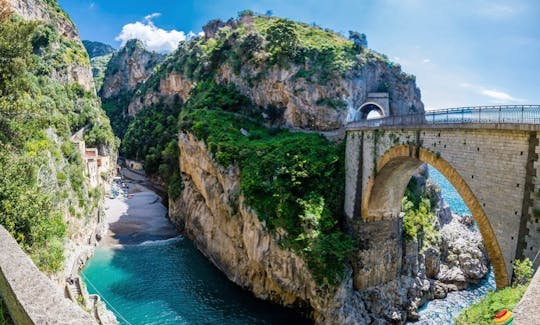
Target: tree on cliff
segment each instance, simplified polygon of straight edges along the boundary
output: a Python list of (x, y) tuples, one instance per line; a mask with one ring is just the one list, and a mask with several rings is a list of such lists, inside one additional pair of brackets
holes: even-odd
[(300, 41), (295, 29), (294, 23), (285, 19), (279, 19), (268, 28), (266, 39), (268, 42), (268, 50), (272, 55), (273, 58), (277, 60), (288, 59), (294, 59), (298, 53)]
[(12, 14), (10, 7), (6, 0), (0, 0), (0, 143), (5, 142), (12, 141), (19, 138), (18, 133), (14, 130), (22, 131), (17, 125), (18, 120), (23, 118), (23, 114), (33, 109), (32, 101), (28, 100), (28, 93), (32, 90), (28, 79), (28, 75), (32, 65), (32, 49), (31, 38), (36, 27), (35, 23), (15, 21)]

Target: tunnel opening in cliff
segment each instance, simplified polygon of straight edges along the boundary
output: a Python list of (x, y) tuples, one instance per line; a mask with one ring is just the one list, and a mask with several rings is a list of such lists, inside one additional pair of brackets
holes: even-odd
[(382, 108), (378, 104), (372, 103), (366, 103), (360, 107), (358, 111), (360, 116), (359, 116), (361, 120), (365, 120), (376, 119), (384, 117), (384, 112)]

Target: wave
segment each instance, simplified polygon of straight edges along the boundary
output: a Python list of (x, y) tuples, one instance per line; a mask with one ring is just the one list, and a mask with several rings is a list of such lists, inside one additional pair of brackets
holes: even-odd
[(139, 244), (133, 246), (162, 246), (181, 241), (185, 237), (181, 236), (177, 236), (172, 238), (160, 240), (153, 240), (145, 241)]

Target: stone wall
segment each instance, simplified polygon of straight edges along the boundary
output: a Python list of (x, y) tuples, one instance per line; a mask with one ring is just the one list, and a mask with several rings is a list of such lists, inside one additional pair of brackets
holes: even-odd
[(514, 310), (514, 321), (516, 325), (524, 325), (537, 324), (540, 317), (540, 272), (537, 271), (535, 274), (524, 295)]
[(65, 298), (54, 283), (38, 270), (32, 261), (22, 250), (17, 243), (4, 228), (0, 225), (0, 295), (7, 306), (9, 313), (15, 324), (96, 324), (92, 317), (83, 311), (79, 306)]
[[(527, 257), (530, 252), (536, 253), (540, 238), (537, 221), (533, 214), (536, 202), (531, 199), (540, 188), (536, 170), (539, 149), (535, 130), (511, 130), (484, 125), (479, 127), (433, 126), (420, 129), (416, 127), (377, 129), (359, 129), (349, 128), (347, 136), (346, 185), (345, 212), (350, 221), (360, 218), (374, 220), (398, 216), (405, 187), (415, 169), (423, 162), (429, 163), (445, 175), (458, 191), (468, 205), (479, 226), (489, 252), (491, 247), (490, 258), (496, 269), (497, 282), (499, 287), (508, 285), (514, 259), (524, 253)], [(521, 239), (523, 243), (524, 251), (517, 242)]]

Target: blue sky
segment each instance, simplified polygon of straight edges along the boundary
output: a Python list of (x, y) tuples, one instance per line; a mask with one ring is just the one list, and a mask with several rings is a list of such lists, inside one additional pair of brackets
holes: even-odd
[[(350, 30), (366, 33), (370, 48), (385, 54), (394, 61), (400, 63), (404, 71), (417, 75), (417, 83), (422, 91), (422, 98), (427, 108), (440, 108), (473, 105), (519, 104), (540, 104), (540, 0), (516, 0), (512, 1), (490, 0), (336, 0), (329, 1), (297, 0), (237, 0), (223, 1), (213, 0), (181, 1), (165, 0), (161, 1), (123, 0), (58, 0), (77, 25), (82, 38), (104, 42), (119, 48), (122, 42), (116, 40), (119, 35), (125, 40), (131, 35), (143, 35), (156, 43), (157, 48), (170, 47), (190, 31), (197, 33), (208, 20), (216, 18), (226, 19), (236, 16), (240, 10), (249, 9), (263, 13), (270, 9), (274, 15), (320, 25), (345, 34)], [(148, 16), (155, 13), (160, 15)]]

